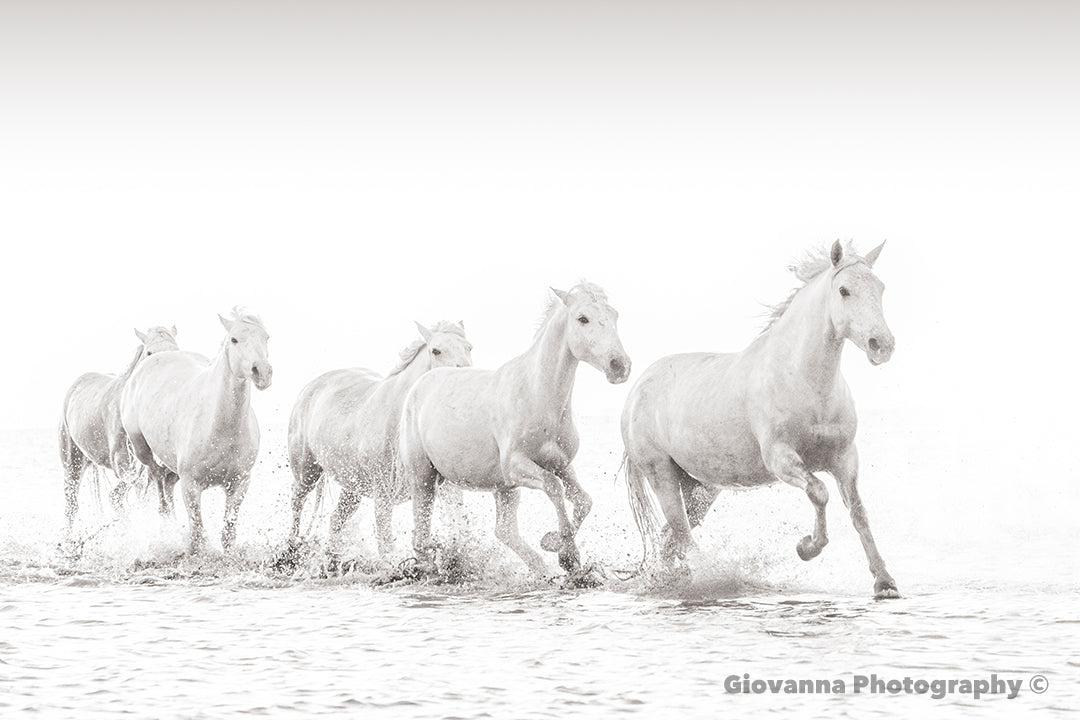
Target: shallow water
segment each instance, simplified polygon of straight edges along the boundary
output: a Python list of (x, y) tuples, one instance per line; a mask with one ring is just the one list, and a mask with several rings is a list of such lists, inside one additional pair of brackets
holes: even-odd
[[(374, 708), (391, 717), (550, 717), (669, 712), (695, 717), (798, 713), (802, 717), (1011, 716), (1034, 709), (1070, 716), (1080, 706), (1075, 521), (1059, 499), (1075, 497), (1063, 483), (1045, 507), (1002, 486), (965, 503), (979, 468), (951, 460), (918, 426), (893, 419), (863, 419), (863, 490), (880, 548), (905, 597), (875, 602), (860, 545), (838, 502), (830, 504), (830, 544), (819, 558), (804, 564), (794, 554), (795, 541), (808, 530), (813, 516), (805, 498), (785, 486), (724, 494), (699, 531), (693, 579), (662, 586), (632, 574), (641, 549), (616, 471), (621, 453), (615, 418), (587, 418), (581, 422), (584, 445), (576, 467), (597, 504), (580, 534), (583, 555), (606, 577), (597, 589), (564, 589), (560, 582), (533, 578), (491, 536), (493, 513), (489, 496), (467, 494), (467, 519), (441, 531), (461, 573), (455, 582), (390, 582), (388, 565), (327, 578), (317, 555), (290, 575), (271, 569), (286, 533), (289, 480), (279, 432), (267, 431), (249, 495), (241, 513), (236, 554), (184, 555), (184, 521), (159, 519), (154, 495), (130, 494), (128, 518), (118, 521), (85, 480), (78, 532), (83, 544), (64, 544), (60, 469), (50, 431), (14, 431), (0, 437), (0, 715), (177, 717), (357, 715)], [(896, 681), (990, 680), (991, 675), (1023, 683), (1016, 697), (964, 693), (855, 692), (856, 675)], [(843, 682), (843, 693), (730, 692), (730, 676), (738, 681), (823, 680)], [(529, 492), (522, 513), (523, 534), (535, 544), (554, 521), (542, 495)], [(369, 506), (348, 526), (354, 555), (374, 557)], [(210, 490), (204, 503), (211, 538), (220, 526), (221, 494)], [(397, 510), (399, 561), (408, 558), (408, 505)], [(328, 502), (304, 520), (315, 535), (324, 534)], [(1040, 695), (1029, 684), (1033, 675), (1044, 675), (1049, 685)]]

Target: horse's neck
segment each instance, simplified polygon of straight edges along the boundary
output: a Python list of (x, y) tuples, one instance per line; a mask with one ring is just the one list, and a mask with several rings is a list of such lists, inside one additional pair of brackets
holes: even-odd
[(402, 396), (424, 373), (431, 369), (431, 361), (429, 353), (425, 352), (425, 346), (423, 346), (405, 368), (383, 380), (397, 394)]
[(770, 357), (773, 363), (790, 368), (800, 378), (822, 391), (831, 390), (839, 376), (843, 338), (838, 335), (830, 320), (828, 306), (831, 283), (827, 270), (824, 275), (814, 279), (798, 293), (783, 315), (769, 331), (768, 344)]
[(210, 383), (207, 391), (212, 394), (215, 409), (214, 414), (215, 431), (227, 431), (246, 420), (250, 406), (251, 391), (250, 382), (246, 379), (238, 378), (232, 374), (226, 349), (223, 348), (210, 366)]
[(531, 347), (519, 358), (524, 375), (522, 382), (528, 395), (544, 409), (562, 414), (569, 409), (571, 397), (579, 361), (570, 353), (565, 337), (565, 309), (560, 309), (549, 318)]

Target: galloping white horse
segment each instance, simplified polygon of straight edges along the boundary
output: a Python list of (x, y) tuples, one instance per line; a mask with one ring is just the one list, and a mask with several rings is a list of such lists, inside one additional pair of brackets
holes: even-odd
[[(655, 553), (654, 543), (661, 538), (661, 558), (668, 563), (682, 557), (694, 545), (690, 530), (700, 523), (723, 486), (754, 487), (781, 480), (805, 491), (816, 511), (815, 531), (798, 542), (797, 553), (805, 561), (818, 555), (827, 542), (825, 510), (829, 491), (813, 473), (821, 470), (833, 475), (865, 550), (878, 597), (899, 597), (896, 585), (876, 547), (857, 486), (858, 456), (855, 445), (856, 415), (850, 391), (839, 369), (844, 340), (851, 339), (875, 366), (888, 361), (894, 350), (894, 338), (884, 319), (881, 300), (884, 284), (871, 272), (882, 245), (861, 257), (836, 242), (829, 253), (808, 257), (793, 270), (805, 284), (774, 310), (771, 321), (749, 348), (735, 354), (696, 353), (666, 356), (649, 367), (630, 391), (622, 416), (624, 458), (632, 508), (646, 548), (646, 561)], [(645, 484), (652, 487), (663, 518), (659, 518)]]
[(122, 420), (138, 459), (148, 466), (161, 491), (161, 512), (171, 512), (173, 489), (178, 479), (191, 527), (191, 552), (198, 552), (206, 544), (201, 512), (201, 492), (208, 487), (219, 484), (225, 488), (226, 503), (222, 542), (226, 551), (233, 545), (238, 509), (246, 493), (259, 445), (259, 427), (250, 401), (252, 384), (261, 391), (271, 384), (272, 368), (267, 358), (268, 334), (259, 318), (234, 310), (231, 320), (218, 316), (227, 334), (214, 361), (196, 353), (177, 351), (156, 354), (139, 365), (125, 387), (121, 403)]
[(120, 418), (120, 401), (122, 390), (136, 366), (144, 359), (156, 353), (178, 349), (175, 326), (168, 328), (154, 326), (145, 333), (134, 331), (141, 342), (127, 368), (118, 375), (89, 372), (76, 379), (66, 394), (59, 429), (59, 448), (65, 476), (66, 521), (70, 532), (78, 511), (78, 497), (81, 480), (88, 463), (98, 468), (112, 470), (119, 482), (109, 495), (116, 512), (122, 511), (121, 502), (129, 487), (129, 482), (137, 471)]
[[(440, 478), (467, 489), (493, 492), (496, 502), (496, 536), (516, 552), (533, 572), (543, 575), (548, 571), (542, 557), (520, 538), (517, 514), (521, 486), (545, 491), (555, 507), (560, 532), (546, 534), (540, 544), (546, 551), (557, 552), (561, 567), (572, 575), (580, 573), (580, 559), (574, 535), (591, 508), (591, 500), (579, 484), (571, 464), (580, 443), (571, 415), (571, 394), (579, 361), (583, 361), (603, 372), (610, 383), (624, 383), (632, 365), (616, 332), (617, 313), (599, 286), (583, 282), (568, 292), (556, 291), (530, 349), (493, 371), (473, 368), (437, 368), (420, 377), (407, 397), (401, 422), (399, 456), (406, 481), (412, 486), (414, 509), (414, 544), (419, 572), (434, 572), (434, 550), (430, 542), (431, 515), (436, 485)], [(566, 497), (573, 505), (573, 519), (567, 514)]]
[(395, 450), (402, 405), (406, 394), (420, 376), (435, 367), (463, 367), (471, 365), (471, 344), (467, 341), (462, 323), (441, 322), (429, 329), (417, 323), (421, 338), (402, 350), (398, 364), (385, 378), (370, 370), (357, 368), (330, 371), (310, 382), (301, 392), (290, 416), (288, 441), (289, 461), (293, 473), (291, 546), (299, 540), (301, 514), (306, 497), (325, 471), (342, 486), (342, 494), (331, 519), (330, 536), (332, 550), (344, 525), (363, 497), (373, 497), (379, 552), (385, 557), (393, 552), (392, 515), (394, 506), (410, 499), (410, 488), (395, 474)]

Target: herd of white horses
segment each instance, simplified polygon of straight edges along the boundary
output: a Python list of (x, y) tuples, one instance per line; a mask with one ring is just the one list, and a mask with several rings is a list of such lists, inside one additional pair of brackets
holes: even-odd
[[(632, 365), (617, 332), (617, 315), (600, 286), (583, 282), (566, 292), (555, 290), (530, 348), (493, 371), (472, 367), (471, 347), (461, 323), (417, 324), (420, 337), (402, 352), (399, 364), (385, 377), (366, 369), (331, 370), (306, 384), (290, 415), (287, 453), (292, 474), (290, 549), (298, 546), (304, 502), (325, 473), (342, 487), (330, 523), (331, 549), (363, 497), (373, 498), (379, 553), (393, 552), (392, 513), (396, 505), (412, 500), (415, 577), (437, 573), (439, 559), (431, 531), (433, 504), (440, 484), (494, 495), (497, 535), (535, 574), (548, 575), (547, 561), (519, 533), (517, 511), (522, 487), (544, 491), (554, 507), (559, 529), (542, 536), (540, 548), (556, 555), (570, 582), (587, 582), (575, 539), (593, 504), (572, 467), (580, 443), (570, 407), (574, 380), (580, 362), (597, 369), (613, 385), (629, 380)], [(814, 472), (831, 473), (863, 544), (878, 597), (899, 597), (896, 585), (878, 551), (859, 495), (855, 408), (839, 367), (844, 341), (851, 340), (875, 366), (890, 359), (895, 344), (882, 311), (883, 284), (872, 271), (882, 246), (862, 255), (838, 241), (827, 250), (807, 256), (792, 268), (802, 284), (773, 311), (764, 330), (741, 353), (683, 353), (658, 359), (638, 377), (625, 402), (621, 424), (630, 505), (645, 546), (645, 563), (661, 568), (684, 568), (693, 534), (724, 486), (754, 487), (781, 481), (804, 490), (816, 513), (813, 531), (796, 544), (803, 560), (817, 556), (828, 541), (825, 510), (829, 491)], [(116, 507), (143, 466), (159, 492), (161, 513), (172, 514), (174, 487), (178, 482), (189, 522), (192, 553), (206, 545), (200, 501), (206, 487), (223, 486), (226, 499), (221, 542), (227, 553), (234, 544), (237, 518), (259, 449), (259, 429), (251, 403), (252, 388), (263, 390), (273, 381), (265, 327), (258, 317), (237, 311), (219, 318), (226, 334), (214, 359), (178, 348), (175, 327), (136, 331), (142, 344), (122, 374), (85, 373), (67, 390), (59, 432), (69, 532), (77, 516), (80, 479), (89, 466), (110, 470), (120, 481), (110, 495)]]

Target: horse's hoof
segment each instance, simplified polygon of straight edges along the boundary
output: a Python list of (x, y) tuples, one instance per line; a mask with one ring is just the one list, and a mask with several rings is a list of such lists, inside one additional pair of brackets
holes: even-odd
[(808, 561), (820, 554), (822, 548), (815, 546), (812, 536), (807, 535), (797, 545), (797, 555), (804, 561)]
[(603, 585), (603, 579), (591, 566), (574, 572), (567, 575), (564, 582), (565, 587), (575, 589), (589, 589), (599, 587)]
[(878, 583), (875, 587), (875, 599), (899, 599), (901, 596), (894, 583)]
[(545, 534), (542, 538), (540, 544), (542, 549), (548, 552), (556, 553), (560, 551), (562, 547), (562, 540), (557, 532), (552, 531)]

